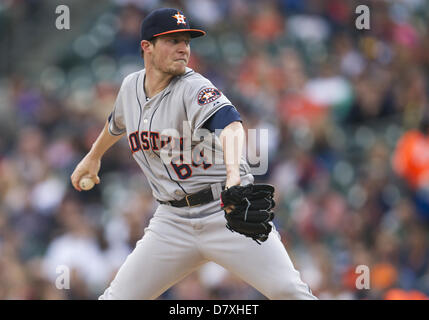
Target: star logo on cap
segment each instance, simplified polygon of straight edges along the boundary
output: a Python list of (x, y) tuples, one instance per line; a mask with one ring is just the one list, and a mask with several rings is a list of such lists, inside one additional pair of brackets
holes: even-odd
[(173, 17), (177, 20), (177, 24), (182, 24), (186, 25), (185, 18), (186, 20), (186, 17), (178, 12), (177, 13), (177, 14), (173, 16), (171, 17)]

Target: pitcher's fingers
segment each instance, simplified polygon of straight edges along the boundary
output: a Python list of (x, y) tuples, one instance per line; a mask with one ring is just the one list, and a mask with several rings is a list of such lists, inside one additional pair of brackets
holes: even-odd
[(235, 207), (234, 205), (230, 205), (224, 208), (224, 210), (225, 210), (227, 214), (231, 212)]
[(99, 184), (100, 183), (100, 179), (98, 175), (90, 175), (90, 177), (93, 181), (95, 184)]
[(80, 176), (74, 173), (75, 174), (72, 174), (71, 178), (71, 182), (74, 188), (79, 191), (82, 191), (80, 187), (79, 186)]

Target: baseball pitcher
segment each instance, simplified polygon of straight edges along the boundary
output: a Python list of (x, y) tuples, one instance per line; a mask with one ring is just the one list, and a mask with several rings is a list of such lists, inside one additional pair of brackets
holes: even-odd
[(129, 75), (124, 79), (112, 111), (104, 128), (88, 153), (77, 166), (70, 179), (76, 190), (81, 191), (80, 180), (88, 177), (96, 184), (101, 183), (98, 174), (103, 154), (122, 137), (126, 136), (133, 156), (149, 181), (154, 197), (159, 204), (142, 238), (120, 268), (114, 279), (99, 299), (155, 299), (170, 287), (209, 261), (219, 264), (258, 290), (269, 299), (316, 299), (293, 265), (272, 222), (275, 204), (273, 199), (274, 187), (263, 184), (255, 184), (248, 164), (242, 156), (244, 133), (239, 112), (227, 97), (206, 78), (187, 67), (190, 55), (190, 39), (205, 35), (204, 31), (191, 28), (187, 17), (180, 10), (167, 8), (153, 11), (143, 20), (141, 28), (141, 50), (145, 68)]

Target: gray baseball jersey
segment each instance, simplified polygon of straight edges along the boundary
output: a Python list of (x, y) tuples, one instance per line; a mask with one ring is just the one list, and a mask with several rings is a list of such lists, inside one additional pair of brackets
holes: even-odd
[[(274, 225), (267, 241), (260, 246), (238, 233), (229, 231), (225, 226), (226, 221), (219, 200), (193, 207), (177, 207), (161, 204), (157, 208), (142, 239), (138, 241), (135, 248), (118, 271), (114, 279), (99, 299), (155, 299), (170, 287), (207, 262), (212, 261), (224, 267), (239, 276), (270, 299), (315, 299), (308, 287), (300, 278), (300, 274), (294, 267), (283, 245)], [(191, 193), (214, 186), (220, 186), (226, 179), (225, 164), (219, 164), (213, 159), (212, 163), (206, 162), (207, 148), (201, 154), (199, 150), (200, 143), (195, 142), (185, 143), (190, 137), (185, 133), (191, 131), (191, 136), (198, 136), (198, 130), (218, 109), (232, 104), (210, 81), (187, 67), (185, 74), (174, 78), (166, 88), (155, 96), (147, 100), (143, 89), (145, 70), (130, 74), (123, 82), (114, 109), (109, 120), (109, 132), (115, 136), (127, 132), (129, 145), (134, 157), (142, 169), (152, 187), (154, 197), (162, 201), (178, 200)], [(179, 145), (179, 161), (181, 150), (185, 155), (188, 148), (198, 151), (192, 152), (191, 161), (185, 160), (177, 162), (177, 157), (172, 157), (170, 162), (163, 161), (162, 151), (168, 144)], [(247, 161), (242, 157), (240, 172), (243, 184), (254, 182)], [(213, 149), (221, 151), (220, 140), (216, 137)], [(184, 135), (171, 135), (165, 129), (171, 129)], [(204, 140), (203, 146), (213, 143)], [(218, 157), (223, 159), (223, 153), (218, 152)]]
[[(217, 111), (223, 107), (232, 104), (223, 93), (218, 90), (207, 78), (187, 67), (183, 75), (174, 78), (166, 88), (150, 99), (146, 97), (144, 89), (145, 69), (131, 74), (124, 79), (116, 100), (109, 122), (109, 132), (113, 135), (119, 135), (126, 132), (129, 145), (135, 159), (143, 171), (151, 186), (155, 198), (162, 201), (180, 200), (187, 194), (191, 194), (207, 188), (209, 184), (225, 183), (226, 177), (226, 170), (223, 160), (223, 154), (219, 139), (214, 133), (210, 133), (212, 141), (203, 138), (195, 139), (206, 121)], [(160, 152), (161, 148), (168, 149), (167, 146), (181, 150), (182, 154), (191, 155), (185, 159), (178, 157), (172, 157), (170, 162), (163, 161)], [(240, 167), (240, 176), (253, 179), (249, 166), (243, 156)], [(209, 158), (207, 154), (207, 148), (217, 152)]]

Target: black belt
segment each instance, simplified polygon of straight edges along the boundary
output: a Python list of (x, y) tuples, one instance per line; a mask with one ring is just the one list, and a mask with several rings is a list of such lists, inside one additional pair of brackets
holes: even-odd
[[(213, 199), (213, 193), (211, 188), (209, 188), (200, 191), (196, 193), (187, 195), (183, 198), (181, 200), (163, 201), (157, 200), (159, 203), (164, 204), (170, 205), (176, 207), (186, 207), (184, 206), (192, 207), (208, 203), (218, 199)], [(222, 186), (222, 190), (224, 188), (223, 184)]]

